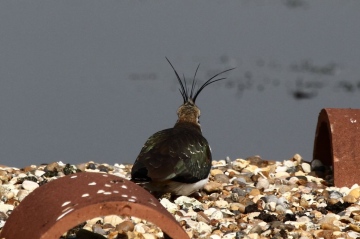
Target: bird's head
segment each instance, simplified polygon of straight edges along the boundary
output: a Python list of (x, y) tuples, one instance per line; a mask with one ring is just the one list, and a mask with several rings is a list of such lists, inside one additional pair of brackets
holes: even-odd
[(200, 64), (197, 66), (190, 89), (189, 90), (184, 76), (182, 80), (172, 64), (167, 57), (166, 59), (173, 69), (175, 74), (180, 85), (180, 89), (179, 90), (183, 98), (183, 104), (179, 107), (177, 111), (178, 117), (177, 123), (185, 123), (185, 122), (194, 124), (200, 127), (199, 119), (200, 117), (200, 109), (196, 106), (195, 102), (201, 91), (207, 86), (217, 81), (226, 79), (225, 77), (217, 78), (220, 75), (226, 72), (233, 70), (235, 68), (231, 68), (216, 74), (195, 90), (196, 84), (196, 75), (199, 68)]

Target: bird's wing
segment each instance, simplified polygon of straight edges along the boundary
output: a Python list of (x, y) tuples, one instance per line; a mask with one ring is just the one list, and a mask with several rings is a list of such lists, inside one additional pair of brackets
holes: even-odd
[(132, 171), (132, 178), (156, 181), (161, 181), (170, 180), (188, 183), (193, 183), (198, 181), (207, 177), (211, 166), (211, 152), (208, 143), (204, 137), (199, 133), (190, 132), (186, 130), (178, 130), (171, 128), (156, 133), (147, 140), (135, 162)]

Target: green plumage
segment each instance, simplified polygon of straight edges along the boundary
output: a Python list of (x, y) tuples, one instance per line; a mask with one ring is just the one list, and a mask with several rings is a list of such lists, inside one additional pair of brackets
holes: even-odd
[(198, 127), (189, 123), (179, 123), (173, 128), (163, 130), (156, 133), (147, 140), (135, 162), (132, 169), (131, 176), (134, 181), (164, 181), (168, 180), (186, 183), (194, 183), (200, 180), (207, 178), (211, 167), (211, 151), (208, 142), (202, 135)]

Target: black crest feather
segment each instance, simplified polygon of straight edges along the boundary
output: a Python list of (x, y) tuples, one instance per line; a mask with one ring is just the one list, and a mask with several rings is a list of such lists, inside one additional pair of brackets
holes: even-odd
[(189, 102), (187, 101), (192, 100), (193, 103), (195, 103), (196, 99), (202, 90), (207, 86), (215, 82), (226, 79), (226, 77), (219, 78), (215, 78), (222, 74), (229, 71), (230, 71), (236, 68), (231, 68), (218, 73), (213, 76), (209, 79), (195, 91), (196, 83), (196, 75), (198, 71), (200, 64), (197, 66), (193, 79), (190, 90), (190, 94), (189, 95), (189, 90), (186, 83), (185, 76), (183, 76), (183, 80), (182, 80), (172, 64), (167, 57), (165, 57), (168, 62), (172, 68), (175, 74), (180, 85), (180, 89), (179, 90), (182, 96), (184, 103)]

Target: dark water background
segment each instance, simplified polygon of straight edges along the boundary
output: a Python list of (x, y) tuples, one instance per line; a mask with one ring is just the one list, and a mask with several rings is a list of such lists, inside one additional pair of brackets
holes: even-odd
[(307, 160), (311, 160), (312, 150), (318, 114), (324, 107), (359, 108), (360, 96), (360, 1), (308, 1), (304, 0), (260, 1), (192, 1), (152, 3), (145, 1), (88, 1), (0, 1), (0, 163), (20, 167), (31, 164), (47, 163), (60, 160), (67, 163), (77, 163), (91, 160), (109, 163), (132, 163), (146, 139), (156, 131), (173, 126), (176, 120), (176, 109), (182, 102), (173, 72), (164, 57), (169, 58), (180, 73), (192, 78), (198, 63), (202, 63), (197, 77), (201, 82), (219, 71), (232, 67), (237, 69), (227, 74), (228, 79), (210, 86), (203, 91), (196, 102), (202, 111), (201, 122), (204, 134), (212, 146), (213, 159), (245, 157), (257, 154), (267, 159), (283, 160), (298, 152)]

